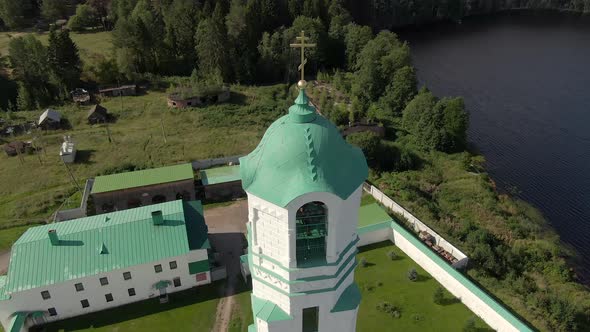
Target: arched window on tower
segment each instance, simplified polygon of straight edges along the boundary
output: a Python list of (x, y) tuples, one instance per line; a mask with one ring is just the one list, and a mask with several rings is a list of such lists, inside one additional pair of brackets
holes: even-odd
[(312, 265), (322, 264), (326, 262), (326, 247), (327, 225), (327, 209), (324, 203), (318, 202), (312, 202), (304, 205), (298, 209), (296, 216), (296, 252), (297, 266), (302, 267)]

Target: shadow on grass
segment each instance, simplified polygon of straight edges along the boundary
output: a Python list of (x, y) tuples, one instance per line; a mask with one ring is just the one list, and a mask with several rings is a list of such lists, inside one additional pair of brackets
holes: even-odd
[(360, 253), (377, 249), (385, 247), (391, 247), (393, 248), (394, 246), (392, 242), (388, 240), (387, 240), (385, 241), (384, 241), (368, 245), (358, 248), (359, 252)]
[(193, 288), (176, 293), (169, 294), (169, 302), (164, 304), (159, 303), (159, 299), (157, 296), (150, 299), (128, 304), (122, 306), (80, 316), (37, 327), (31, 329), (31, 331), (45, 331), (49, 332), (66, 331), (72, 331), (106, 326), (159, 313), (218, 298), (224, 287), (225, 281), (220, 281), (207, 285)]
[(431, 277), (425, 275), (419, 274), (418, 273), (416, 280), (413, 281), (416, 282), (425, 282), (432, 279)]
[(76, 162), (79, 163), (88, 164), (92, 164), (96, 162), (90, 160), (92, 156), (96, 151), (97, 150), (92, 149), (89, 149), (85, 150), (78, 150), (76, 153)]
[(439, 305), (446, 306), (454, 304), (461, 303), (460, 299), (454, 297), (452, 298), (443, 298)]

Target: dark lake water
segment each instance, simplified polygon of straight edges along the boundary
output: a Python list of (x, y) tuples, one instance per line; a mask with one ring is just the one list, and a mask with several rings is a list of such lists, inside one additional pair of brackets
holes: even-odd
[(470, 115), (469, 139), (486, 158), (489, 172), (501, 190), (517, 188), (519, 197), (539, 208), (564, 242), (571, 246), (579, 253), (581, 266), (576, 270), (587, 283), (590, 279), (590, 19), (558, 14), (504, 14), (495, 16), (469, 18), (460, 24), (442, 24), (423, 27), (420, 31), (400, 32), (402, 38), (409, 41), (421, 84), (426, 84), (437, 96), (464, 96)]

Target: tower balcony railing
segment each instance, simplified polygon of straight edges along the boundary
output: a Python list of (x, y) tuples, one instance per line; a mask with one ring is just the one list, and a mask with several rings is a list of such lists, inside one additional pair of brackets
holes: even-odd
[(296, 228), (296, 240), (305, 239), (312, 239), (321, 238), (327, 236), (327, 230), (326, 223), (319, 223), (315, 224), (297, 225)]

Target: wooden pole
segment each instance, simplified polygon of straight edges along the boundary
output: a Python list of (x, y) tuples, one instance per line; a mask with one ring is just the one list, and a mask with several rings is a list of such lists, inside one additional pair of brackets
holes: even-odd
[(161, 118), (161, 129), (165, 144), (166, 142), (167, 144), (167, 139), (164, 126), (163, 119), (163, 115)]
[(67, 164), (64, 161), (63, 163), (71, 178), (71, 179), (78, 190), (78, 191), (82, 193), (82, 190), (75, 178)]
[(105, 122), (107, 135), (108, 135), (108, 139), (109, 143), (112, 143), (113, 142), (112, 139), (109, 127), (108, 122)]

